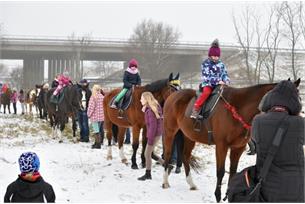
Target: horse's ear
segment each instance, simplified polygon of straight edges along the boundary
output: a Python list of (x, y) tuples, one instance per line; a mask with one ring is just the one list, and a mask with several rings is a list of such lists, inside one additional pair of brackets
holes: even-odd
[(170, 73), (169, 77), (169, 81), (171, 81), (173, 78), (173, 73)]
[(180, 76), (180, 73), (178, 72), (174, 79), (174, 80), (178, 80)]
[(300, 77), (299, 79), (297, 79), (294, 83), (296, 87), (298, 87), (301, 81)]

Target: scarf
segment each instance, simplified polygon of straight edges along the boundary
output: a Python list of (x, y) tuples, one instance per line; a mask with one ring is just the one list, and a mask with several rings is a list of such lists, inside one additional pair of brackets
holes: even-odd
[(133, 69), (132, 69), (128, 67), (126, 71), (132, 74), (137, 74), (138, 73), (138, 69), (137, 68)]

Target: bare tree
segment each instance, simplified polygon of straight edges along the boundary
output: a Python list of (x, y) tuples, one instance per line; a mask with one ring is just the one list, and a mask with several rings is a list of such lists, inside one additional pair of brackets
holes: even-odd
[(245, 62), (246, 75), (249, 82), (252, 83), (252, 68), (250, 62), (250, 55), (251, 55), (250, 51), (250, 47), (252, 43), (253, 39), (254, 31), (250, 24), (251, 24), (251, 14), (250, 9), (247, 5), (245, 11), (243, 11), (242, 16), (240, 23), (237, 22), (235, 14), (233, 12), (232, 18), (233, 16), (233, 22), (236, 34), (237, 39), (242, 49), (242, 52)]
[(100, 77), (104, 79), (111, 75), (114, 71), (113, 71), (115, 67), (115, 63), (111, 61), (95, 61), (93, 64), (95, 68), (96, 71), (95, 71)]
[(131, 36), (129, 40), (128, 52), (130, 53), (129, 57), (135, 56), (140, 62), (141, 70), (141, 75), (151, 78), (156, 78), (164, 73), (165, 73), (166, 67), (170, 62), (170, 56), (168, 51), (177, 43), (181, 35), (179, 31), (171, 26), (160, 22), (155, 22), (151, 19), (147, 20), (146, 19), (142, 21), (135, 27), (134, 32)]
[(14, 68), (10, 73), (10, 77), (11, 79), (10, 84), (13, 86), (11, 87), (16, 87), (18, 91), (21, 87), (23, 83), (23, 67), (17, 66), (19, 67)]
[(255, 51), (256, 56), (255, 63), (254, 78), (256, 83), (260, 83), (261, 72), (261, 68), (264, 61), (268, 54), (262, 49), (265, 44), (267, 36), (267, 32), (265, 32), (265, 29), (263, 25), (262, 27), (261, 16), (259, 15), (255, 15), (257, 16), (254, 16), (255, 25), (256, 43), (256, 47)]
[(270, 12), (269, 21), (269, 25), (267, 31), (266, 44), (268, 55), (266, 59), (265, 57), (264, 63), (267, 73), (269, 81), (269, 82), (273, 82), (274, 80), (276, 68), (276, 64), (278, 55), (279, 46), (281, 39), (280, 32), (280, 28), (281, 12), (278, 12), (278, 4), (274, 4), (271, 8)]
[(286, 40), (287, 38), (290, 47), (291, 61), (291, 68), (294, 79), (295, 80), (297, 79), (299, 71), (300, 71), (298, 66), (296, 66), (296, 47), (298, 42), (299, 42), (302, 31), (299, 29), (300, 25), (299, 18), (299, 8), (301, 3), (297, 2), (288, 3), (287, 1), (286, 1), (282, 3), (279, 13), (280, 12), (281, 12), (284, 26), (283, 35)]
[(75, 33), (73, 32), (68, 38), (70, 42), (73, 55), (72, 58), (73, 61), (76, 61), (76, 70), (77, 70), (75, 78), (78, 80), (84, 77), (84, 73), (83, 59), (84, 51), (90, 46), (91, 42), (91, 33), (85, 34), (85, 35), (81, 37), (77, 37)]
[[(305, 42), (305, 11), (304, 6), (302, 1), (300, 2), (299, 11), (299, 15), (300, 29), (303, 36), (303, 42)], [(304, 49), (305, 45), (305, 43), (303, 46)]]

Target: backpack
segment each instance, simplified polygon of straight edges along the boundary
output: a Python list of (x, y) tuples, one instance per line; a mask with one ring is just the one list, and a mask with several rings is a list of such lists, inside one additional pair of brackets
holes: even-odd
[(227, 193), (227, 197), (229, 202), (244, 202), (242, 203), (251, 202), (265, 202), (261, 194), (261, 183), (258, 178), (257, 170), (256, 166), (251, 166), (244, 169), (240, 172), (235, 174), (230, 181), (228, 187)]

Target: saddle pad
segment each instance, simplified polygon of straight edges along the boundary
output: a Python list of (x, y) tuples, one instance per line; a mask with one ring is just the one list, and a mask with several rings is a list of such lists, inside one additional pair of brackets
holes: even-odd
[[(132, 90), (130, 90), (132, 89), (128, 90), (124, 97), (121, 99), (118, 105), (119, 109), (124, 110), (126, 110), (128, 108), (132, 101)], [(109, 106), (114, 102), (114, 100), (118, 94), (116, 94), (110, 101)]]

